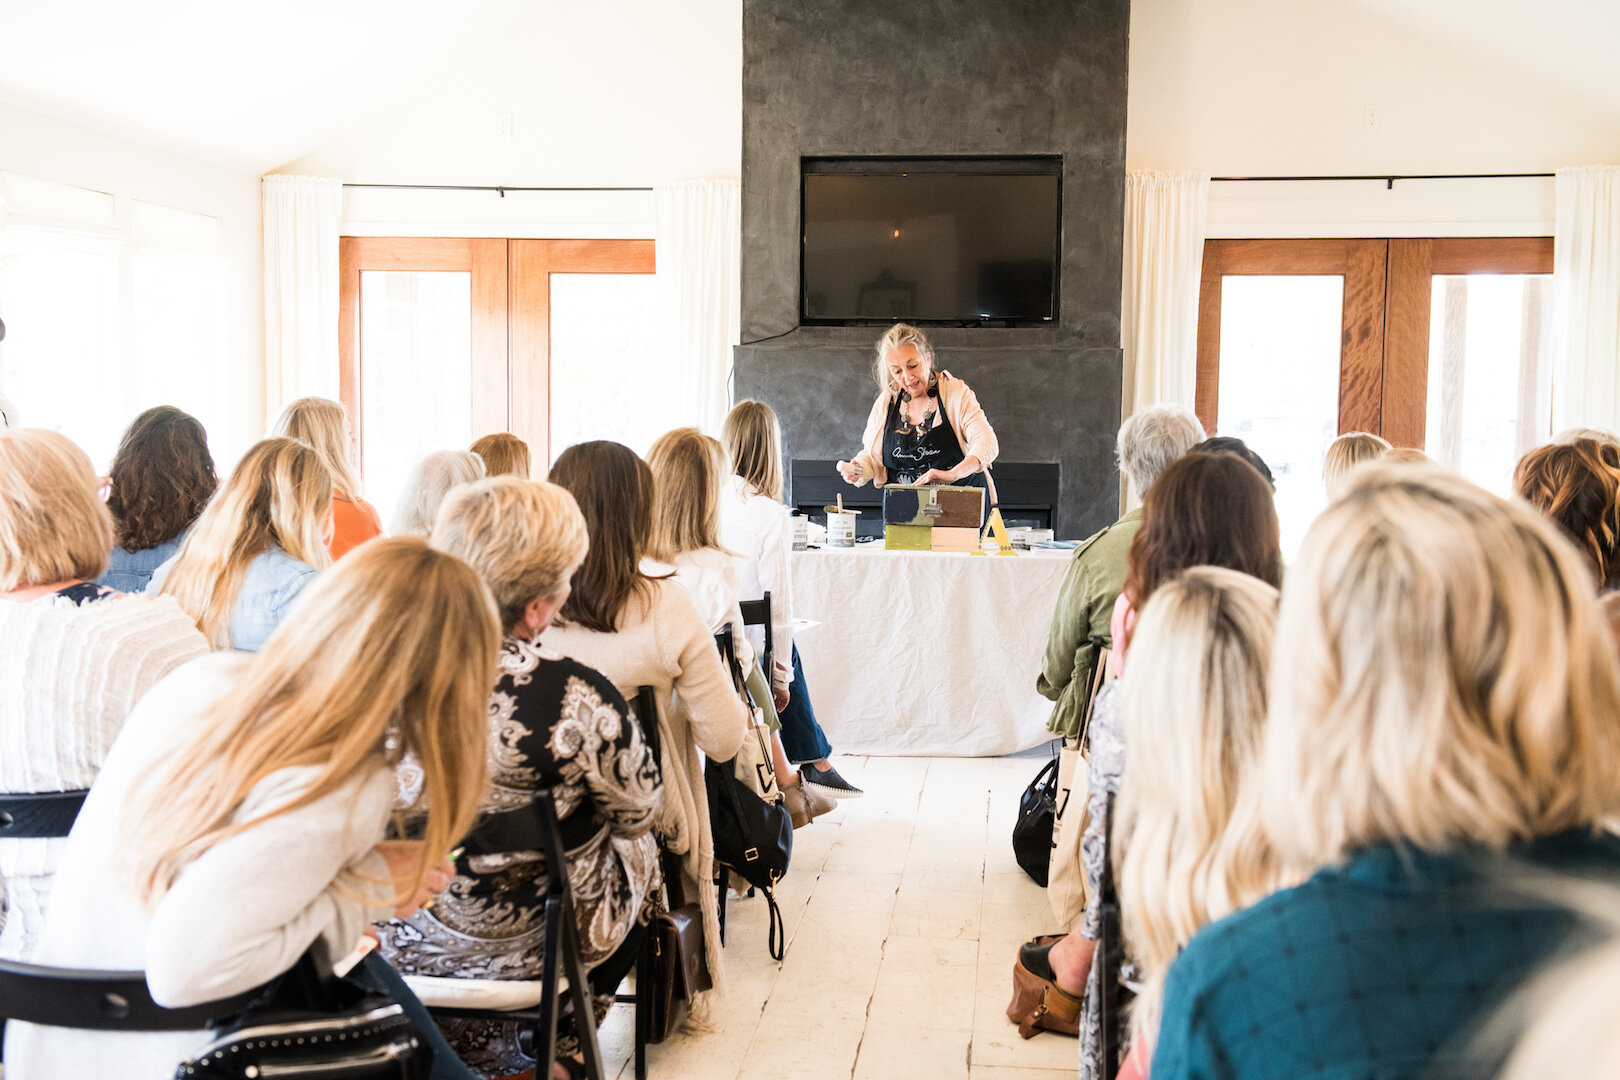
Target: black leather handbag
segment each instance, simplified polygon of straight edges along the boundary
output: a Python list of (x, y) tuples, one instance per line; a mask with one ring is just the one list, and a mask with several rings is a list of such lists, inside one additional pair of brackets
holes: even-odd
[(265, 985), (261, 994), (240, 1013), (215, 1027), (218, 1038), (177, 1068), (175, 1080), (252, 1080), (280, 1075), (339, 1080), (427, 1080), (434, 1055), (398, 1002), (322, 971), (308, 952), (292, 969)]
[(1055, 822), (1059, 759), (1054, 756), (1036, 775), (1020, 797), (1019, 807), (1012, 833), (1012, 843), (1016, 860), (1029, 877), (1044, 888), (1048, 883)]
[(742, 877), (747, 883), (764, 893), (770, 909), (769, 952), (774, 959), (781, 960), (785, 951), (785, 932), (772, 888), (786, 873), (792, 857), (793, 829), (791, 815), (782, 802), (762, 800), (748, 785), (736, 778), (735, 761), (717, 762), (711, 759), (706, 765), (705, 776), (716, 862)]

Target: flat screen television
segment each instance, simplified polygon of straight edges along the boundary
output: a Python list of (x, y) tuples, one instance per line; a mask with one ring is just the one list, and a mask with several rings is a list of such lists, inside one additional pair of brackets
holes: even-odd
[(937, 325), (1020, 326), (1052, 324), (1058, 317), (1061, 198), (1061, 159), (1056, 157), (957, 157), (914, 159), (880, 158), (802, 158), (800, 322), (807, 325), (861, 325), (899, 321)]

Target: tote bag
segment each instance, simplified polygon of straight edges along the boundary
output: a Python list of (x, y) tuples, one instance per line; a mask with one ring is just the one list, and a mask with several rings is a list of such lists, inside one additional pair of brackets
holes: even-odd
[(1047, 888), (1049, 904), (1061, 927), (1071, 927), (1084, 911), (1089, 898), (1081, 851), (1081, 843), (1089, 818), (1089, 730), (1098, 694), (1106, 678), (1109, 649), (1099, 648), (1086, 704), (1080, 737), (1071, 743), (1067, 739), (1060, 757), (1056, 812)]

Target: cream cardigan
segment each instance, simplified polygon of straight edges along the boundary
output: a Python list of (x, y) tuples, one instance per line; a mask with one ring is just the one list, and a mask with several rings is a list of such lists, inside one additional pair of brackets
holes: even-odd
[(680, 858), (686, 899), (698, 898), (702, 906), (709, 964), (717, 992), (723, 988), (716, 895), (713, 883), (713, 848), (702, 755), (726, 762), (736, 755), (747, 733), (748, 716), (723, 667), (712, 635), (684, 588), (672, 578), (653, 581), (652, 601), (631, 601), (616, 632), (604, 633), (567, 625), (554, 625), (541, 635), (544, 646), (598, 670), (633, 704), (640, 685), (653, 686), (658, 700), (664, 799), (654, 828), (662, 845)]
[[(964, 457), (977, 457), (982, 469), (987, 470), (999, 453), (998, 441), (973, 391), (961, 380), (941, 370), (937, 376), (941, 412), (950, 422), (963, 447)], [(863, 448), (851, 463), (867, 466), (872, 472), (875, 486), (882, 486), (887, 478), (882, 458), (882, 445), (888, 409), (898, 393), (892, 387), (877, 396), (867, 422), (863, 436)], [(942, 421), (937, 413), (934, 427)], [(989, 496), (994, 499), (993, 486)]]

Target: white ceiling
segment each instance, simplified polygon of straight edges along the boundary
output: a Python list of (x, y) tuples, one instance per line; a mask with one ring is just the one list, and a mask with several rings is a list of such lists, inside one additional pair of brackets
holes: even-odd
[[(522, 124), (591, 124), (591, 109), (606, 108), (616, 123), (652, 101), (659, 135), (678, 140), (682, 107), (697, 125), (736, 126), (739, 120), (707, 112), (736, 110), (741, 0), (459, 0), (283, 0), (256, 6), (214, 0), (75, 0), (0, 0), (0, 101), (86, 126), (124, 139), (248, 173), (263, 173), (366, 136), (368, 121), (398, 132), (413, 107), (518, 111)], [(1610, 67), (1620, 48), (1620, 2), (1600, 0), (1297, 0), (1340, 15), (1357, 9), (1420, 38), (1470, 53), (1541, 100), (1568, 101), (1620, 123), (1620, 83)], [(1172, 20), (1216, 0), (1134, 0)], [(1221, 16), (1262, 18), (1265, 4), (1219, 0)], [(433, 138), (443, 125), (424, 125), (423, 134)]]

